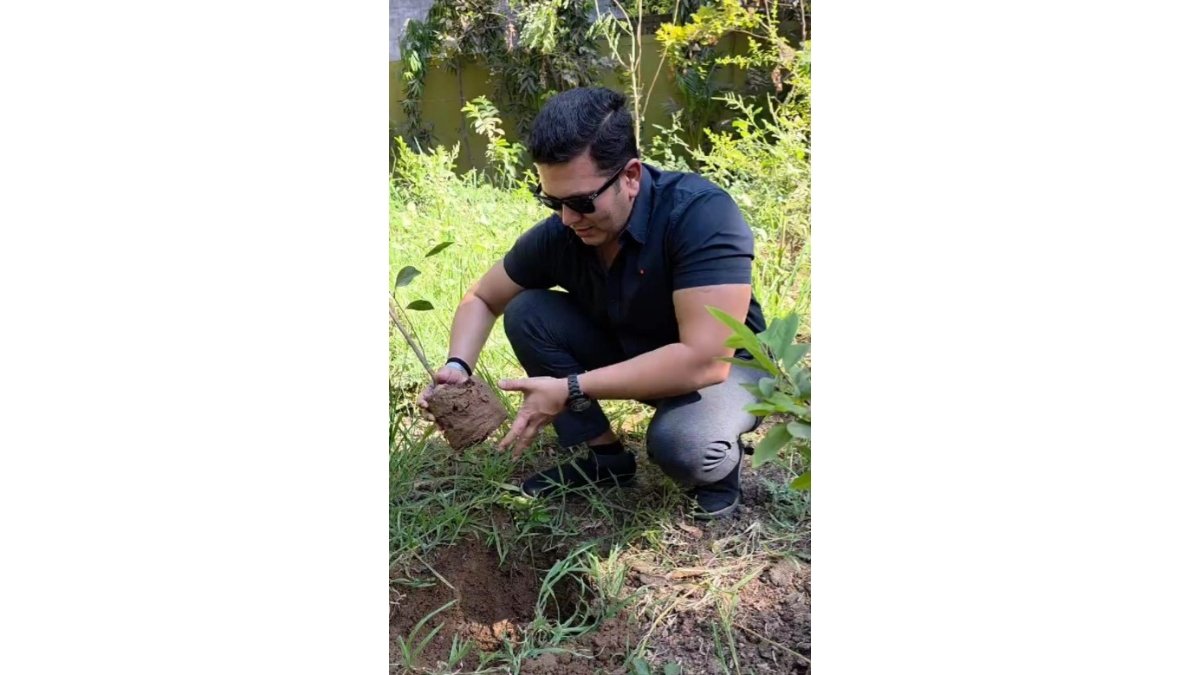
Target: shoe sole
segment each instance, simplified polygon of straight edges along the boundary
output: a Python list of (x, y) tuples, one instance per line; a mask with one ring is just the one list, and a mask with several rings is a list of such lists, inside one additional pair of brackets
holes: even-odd
[(732, 513), (741, 502), (741, 495), (731, 504), (717, 511), (709, 512), (697, 509), (692, 512), (692, 518), (699, 520), (713, 520), (726, 517)]

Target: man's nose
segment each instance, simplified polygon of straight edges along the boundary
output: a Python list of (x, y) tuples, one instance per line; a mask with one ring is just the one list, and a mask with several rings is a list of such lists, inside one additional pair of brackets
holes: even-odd
[(561, 213), (561, 218), (564, 224), (570, 226), (581, 221), (583, 217), (579, 213), (571, 209), (567, 206), (563, 205)]

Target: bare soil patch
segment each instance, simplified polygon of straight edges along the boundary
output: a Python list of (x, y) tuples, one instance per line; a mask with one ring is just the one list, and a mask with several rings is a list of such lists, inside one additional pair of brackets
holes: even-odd
[[(493, 651), (500, 648), (503, 639), (519, 640), (521, 627), (533, 618), (540, 582), (538, 571), (526, 565), (516, 564), (501, 566), (496, 552), (474, 538), (443, 549), (428, 563), (446, 580), (424, 588), (393, 587), (390, 626), (392, 664), (400, 662), (400, 653), (395, 640), (411, 635), (414, 628), (424, 617), (451, 600), (459, 600), (454, 605), (438, 614), (421, 628), (418, 640), (439, 624), (445, 624), (421, 654), (417, 664), (422, 668), (431, 668), (449, 655), (454, 636), (473, 641), (478, 648), (461, 664), (470, 670), (478, 664), (478, 650)], [(393, 667), (392, 673), (405, 672), (401, 667)]]

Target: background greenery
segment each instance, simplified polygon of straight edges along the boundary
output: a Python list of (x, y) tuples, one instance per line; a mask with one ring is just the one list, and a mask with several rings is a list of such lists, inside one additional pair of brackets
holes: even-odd
[[(465, 58), (480, 58), (497, 72), (498, 101), (480, 98), (464, 102), (464, 111), (488, 147), (486, 166), (479, 170), (455, 171), (460, 144), (428, 146), (416, 108), (408, 130), (394, 142), (391, 208), (391, 266), (393, 278), (406, 265), (417, 265), (423, 273), (399, 293), (402, 306), (418, 298), (429, 300), (437, 310), (407, 315), (435, 358), (443, 356), (452, 310), (468, 286), (505, 253), (515, 238), (548, 214), (526, 191), (532, 173), (523, 145), (504, 128), (506, 110), (520, 119), (522, 129), (544, 100), (566, 86), (595, 83), (588, 70), (600, 64), (629, 75), (619, 64), (637, 57), (628, 53), (607, 58), (608, 35), (618, 36), (621, 22), (612, 17), (583, 27), (584, 5), (570, 2), (512, 2), (516, 15), (504, 16), (480, 0), (436, 2), (427, 23), (411, 25), (405, 45), (414, 102), (419, 101), (421, 79), (432, 62), (446, 68)], [(742, 91), (721, 90), (684, 98), (689, 103), (672, 112), (672, 125), (647, 130), (641, 147), (646, 160), (665, 169), (696, 170), (729, 191), (741, 208), (756, 237), (754, 291), (769, 318), (797, 311), (801, 338), (809, 336), (809, 44), (800, 31), (782, 31), (788, 17), (803, 16), (804, 3), (762, 3), (723, 0), (713, 3), (679, 3), (679, 22), (664, 21), (662, 14), (645, 18), (643, 28), (657, 18), (656, 36), (674, 87), (693, 87), (692, 72), (706, 78), (718, 66), (758, 73)], [(512, 375), (515, 367), (501, 331), (494, 332), (480, 360), (483, 368), (500, 376)], [(396, 383), (413, 383), (425, 376), (397, 334), (393, 342), (393, 372)], [(733, 33), (751, 35), (745, 55), (719, 55), (713, 45)], [(425, 253), (443, 240), (455, 242), (444, 254), (424, 260)], [(574, 44), (572, 61), (550, 47), (561, 42)], [(536, 85), (527, 92), (520, 85), (534, 76), (520, 68), (538, 70)], [(521, 37), (509, 53), (507, 25)], [(662, 11), (672, 2), (647, 3), (647, 11)], [(587, 34), (587, 40), (565, 40), (572, 34)], [(503, 42), (505, 50), (489, 49)]]

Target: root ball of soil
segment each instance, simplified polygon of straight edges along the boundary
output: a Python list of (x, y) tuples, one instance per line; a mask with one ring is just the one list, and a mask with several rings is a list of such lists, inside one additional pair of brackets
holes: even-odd
[(506, 410), (488, 384), (476, 376), (463, 383), (454, 385), (441, 384), (435, 387), (428, 398), (429, 410), (451, 448), (458, 451), (484, 440), (490, 436), (507, 417)]

